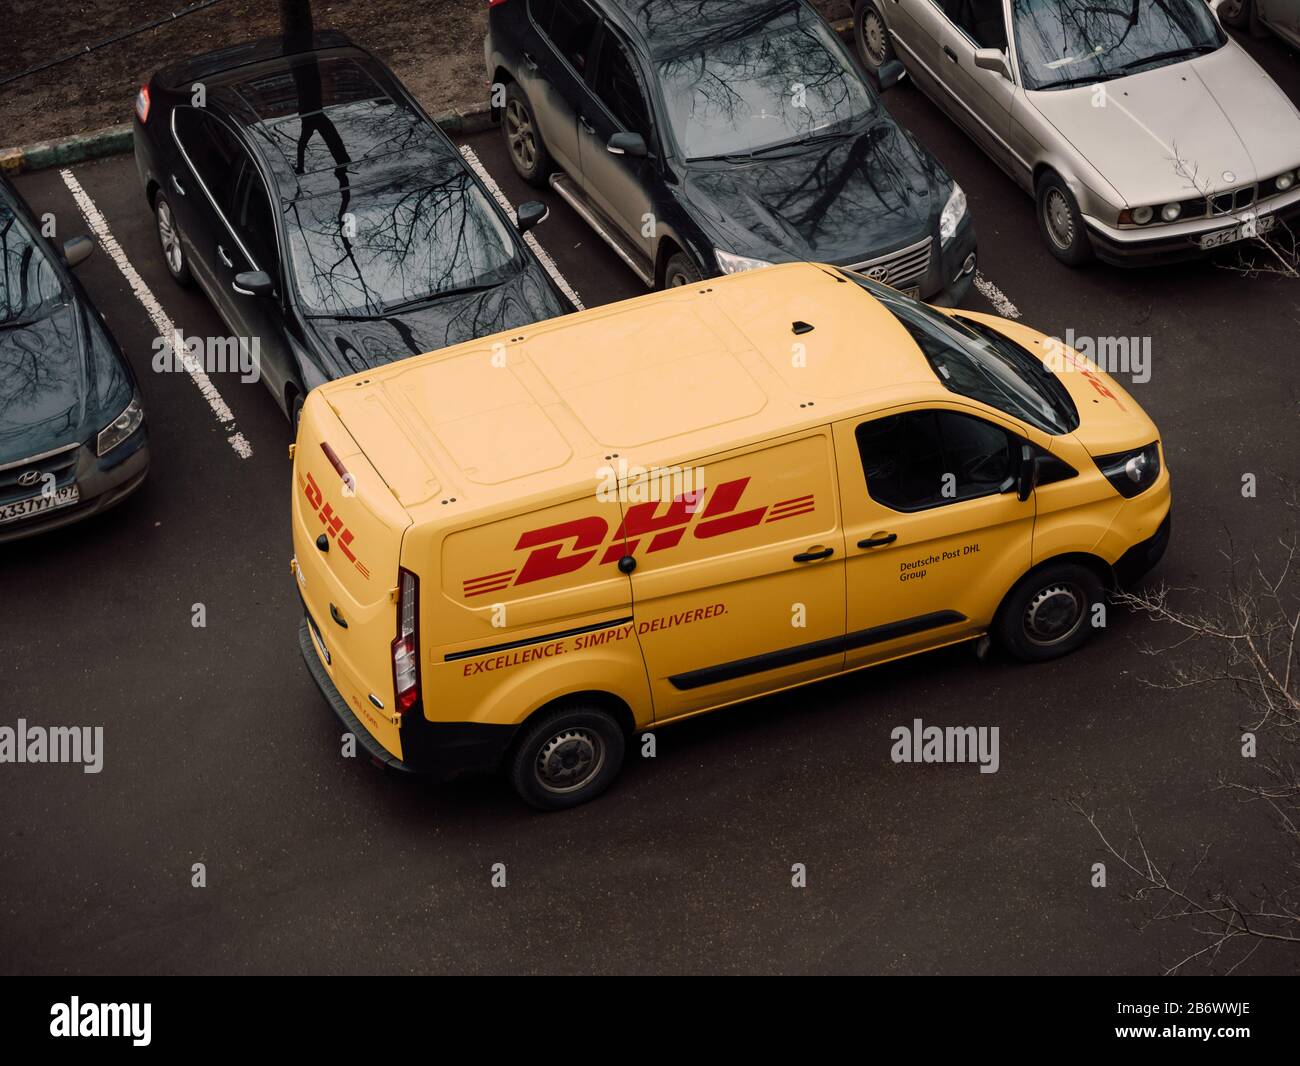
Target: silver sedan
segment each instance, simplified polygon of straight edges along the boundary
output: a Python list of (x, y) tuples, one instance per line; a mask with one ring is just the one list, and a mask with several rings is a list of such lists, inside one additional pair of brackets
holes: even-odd
[(901, 63), (924, 92), (978, 143), (1010, 176), (1036, 199), (1039, 230), (1052, 253), (1072, 266), (1093, 257), (1130, 266), (1194, 257), (1232, 242), (1264, 235), (1300, 216), (1300, 112), (1249, 55), (1223, 31), (1214, 12), (1203, 0), (856, 0), (855, 34), (859, 55), (882, 87), (898, 81)]

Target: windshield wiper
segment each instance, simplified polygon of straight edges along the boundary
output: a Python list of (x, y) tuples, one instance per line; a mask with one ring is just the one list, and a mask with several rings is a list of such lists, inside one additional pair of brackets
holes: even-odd
[(1167, 59), (1185, 58), (1196, 55), (1206, 54), (1218, 50), (1219, 45), (1205, 44), (1199, 44), (1181, 48), (1168, 50), (1128, 61), (1120, 66), (1119, 70), (1126, 70), (1142, 65)]
[(497, 287), (499, 283), (482, 283), (456, 288), (440, 290), (424, 295), (384, 306), (379, 317), (383, 317), (389, 314), (419, 307), (449, 298), (492, 289)]
[(1044, 90), (1049, 89), (1090, 84), (1110, 79), (1108, 73), (1081, 75), (1050, 82), (1040, 87)]

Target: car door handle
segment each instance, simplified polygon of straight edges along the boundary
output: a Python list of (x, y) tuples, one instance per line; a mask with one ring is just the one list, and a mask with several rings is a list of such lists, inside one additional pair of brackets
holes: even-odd
[(890, 544), (897, 540), (897, 533), (890, 533), (876, 537), (860, 540), (857, 545), (860, 548), (868, 548)]
[(332, 602), (329, 607), (331, 617), (336, 624), (343, 628), (348, 628), (348, 624), (335, 605)]
[(950, 60), (954, 63), (958, 63), (958, 57), (954, 50), (949, 46), (945, 45), (943, 49), (944, 53), (947, 57)]
[(533, 56), (529, 53), (525, 51), (522, 54), (523, 61), (530, 73), (536, 73), (539, 65)]
[(233, 268), (233, 262), (222, 246), (218, 245), (217, 250), (218, 256), (223, 265)]
[(177, 194), (183, 197), (187, 195), (185, 188), (181, 184), (176, 176), (172, 173), (171, 178), (171, 182), (173, 187)]
[(792, 557), (795, 562), (803, 563), (827, 558), (833, 555), (834, 548), (815, 548), (808, 551), (799, 553)]
[(594, 135), (596, 131), (594, 126), (586, 119), (584, 115), (580, 115), (578, 119), (579, 123), (585, 132)]

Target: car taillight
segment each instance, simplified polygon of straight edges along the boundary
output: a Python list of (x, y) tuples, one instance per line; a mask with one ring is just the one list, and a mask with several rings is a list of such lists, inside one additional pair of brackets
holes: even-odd
[(149, 90), (147, 85), (142, 85), (138, 92), (135, 104), (136, 113), (141, 123), (147, 122), (150, 106), (150, 97)]
[(489, 8), (495, 7), (500, 5), (506, 2), (506, 0), (488, 0), (488, 4)]
[(419, 684), (418, 636), (418, 581), (415, 575), (403, 568), (399, 568), (399, 577), (397, 611), (397, 635), (392, 644), (393, 674), (396, 709), (399, 714), (405, 714), (420, 699)]

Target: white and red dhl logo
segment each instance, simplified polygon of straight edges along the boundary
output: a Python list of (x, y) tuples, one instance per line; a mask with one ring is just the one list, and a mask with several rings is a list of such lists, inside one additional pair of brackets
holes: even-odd
[(809, 494), (767, 505), (739, 511), (740, 500), (750, 480), (749, 476), (720, 484), (708, 492), (702, 509), (696, 496), (680, 496), (665, 504), (658, 502), (642, 503), (629, 507), (611, 540), (608, 521), (596, 514), (521, 533), (514, 550), (531, 550), (522, 566), (466, 580), (463, 584), (465, 599), (577, 571), (600, 555), (599, 565), (616, 563), (621, 557), (634, 555), (644, 540), (648, 554), (677, 547), (689, 530), (695, 539), (708, 540), (767, 522), (771, 523), (815, 511), (814, 495)]

